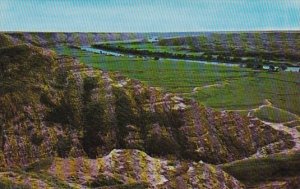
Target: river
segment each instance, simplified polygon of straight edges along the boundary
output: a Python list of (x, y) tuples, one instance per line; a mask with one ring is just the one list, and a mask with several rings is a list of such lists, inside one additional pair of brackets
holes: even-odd
[[(227, 66), (232, 67), (238, 67), (239, 65), (240, 64), (228, 63), (223, 63), (212, 61), (208, 61), (192, 60), (184, 59), (166, 58), (160, 58), (160, 60), (164, 60), (179, 61), (191, 62), (198, 63), (206, 64), (219, 65)], [(122, 56), (135, 57), (135, 55), (126, 55), (124, 54), (111, 51), (99, 49), (93, 48), (89, 46), (82, 46), (81, 49), (82, 50), (90, 52), (96, 53), (113, 56)], [(299, 72), (300, 68), (300, 67), (287, 67), (286, 72)], [(269, 66), (268, 65), (264, 65), (263, 68), (264, 70), (268, 70), (269, 68)]]

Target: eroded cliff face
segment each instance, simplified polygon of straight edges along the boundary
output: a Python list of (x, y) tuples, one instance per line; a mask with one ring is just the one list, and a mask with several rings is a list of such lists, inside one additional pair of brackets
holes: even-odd
[[(0, 132), (0, 168), (22, 168), (49, 157), (72, 158), (78, 159), (55, 159), (53, 166), (60, 166), (61, 162), (86, 161), (90, 163), (98, 162), (98, 175), (103, 171), (99, 164), (99, 158), (115, 157), (111, 154), (119, 154), (116, 163), (120, 161), (127, 165), (125, 160), (120, 160), (127, 154), (143, 154), (134, 157), (136, 162), (143, 161), (149, 157), (139, 151), (117, 151), (113, 149), (137, 149), (143, 151), (152, 156), (184, 161), (201, 161), (213, 164), (218, 164), (248, 157), (258, 152), (267, 154), (271, 154), (292, 147), (291, 137), (285, 133), (277, 131), (257, 120), (247, 118), (235, 113), (218, 112), (203, 106), (192, 100), (188, 100), (172, 94), (162, 92), (160, 89), (149, 87), (138, 81), (124, 77), (119, 73), (111, 73), (87, 67), (70, 57), (57, 56), (54, 52), (29, 45), (10, 45), (0, 45)], [(147, 185), (158, 186), (168, 183), (173, 186), (177, 182), (190, 186), (203, 184), (203, 178), (196, 173), (204, 173), (202, 169), (208, 169), (209, 175), (216, 179), (216, 183), (221, 184), (220, 178), (212, 166), (199, 164), (187, 165), (184, 176), (177, 178), (165, 161), (161, 160), (152, 160), (159, 162), (160, 170), (157, 174), (159, 179), (154, 181), (145, 181)], [(140, 165), (137, 162), (137, 167), (128, 167), (112, 165), (113, 169), (119, 170), (118, 182), (130, 184), (132, 179), (144, 182), (143, 178), (137, 178), (138, 175), (130, 175), (125, 178), (120, 171), (135, 173)], [(237, 188), (242, 186), (232, 178), (222, 183), (226, 185), (230, 182), (236, 182)], [(61, 179), (61, 174), (50, 170), (49, 174)], [(229, 176), (222, 172), (222, 178)], [(192, 175), (195, 179), (189, 180)]]
[(6, 57), (0, 61), (3, 68), (1, 98), (2, 148), (6, 161), (22, 165), (42, 156), (56, 156), (65, 157), (86, 155), (92, 159), (106, 154), (115, 148), (133, 148), (143, 150), (152, 155), (166, 156), (170, 155), (184, 159), (201, 160), (214, 164), (245, 158), (255, 153), (260, 149), (276, 143), (275, 149), (268, 149), (272, 152), (289, 147), (289, 136), (274, 130), (270, 127), (258, 121), (252, 120), (234, 113), (218, 112), (204, 107), (193, 101), (183, 99), (177, 96), (162, 93), (159, 89), (147, 87), (138, 81), (129, 79), (118, 73), (109, 73), (85, 67), (76, 60), (65, 57), (56, 57), (53, 52), (26, 45), (20, 45), (1, 49), (1, 56)]

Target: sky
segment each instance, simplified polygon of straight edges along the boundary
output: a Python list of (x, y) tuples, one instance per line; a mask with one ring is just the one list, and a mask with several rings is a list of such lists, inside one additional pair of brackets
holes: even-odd
[(32, 31), (65, 32), (152, 32), (219, 31), (246, 31), (269, 30), (300, 30), (300, 0), (0, 0), (0, 31)]

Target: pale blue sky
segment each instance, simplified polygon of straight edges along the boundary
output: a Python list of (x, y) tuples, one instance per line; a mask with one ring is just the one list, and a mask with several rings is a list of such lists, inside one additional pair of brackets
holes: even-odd
[(245, 30), (300, 30), (300, 0), (0, 0), (0, 31), (59, 31), (106, 32), (159, 32), (192, 31), (212, 31)]

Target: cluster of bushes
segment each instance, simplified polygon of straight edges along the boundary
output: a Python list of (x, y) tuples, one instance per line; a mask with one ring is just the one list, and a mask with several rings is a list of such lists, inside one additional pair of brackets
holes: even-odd
[(113, 93), (115, 97), (115, 108), (117, 127), (118, 145), (121, 149), (126, 147), (126, 141), (124, 141), (124, 139), (128, 134), (128, 130), (127, 132), (126, 126), (130, 124), (136, 124), (138, 121), (137, 115), (135, 115), (133, 111), (133, 107), (129, 99), (124, 90), (124, 89), (116, 87), (113, 87)]
[(140, 50), (133, 48), (128, 48), (120, 46), (116, 46), (105, 44), (104, 45), (100, 44), (101, 45), (93, 45), (93, 47), (106, 50), (113, 51), (120, 53), (131, 54), (136, 55), (142, 57), (153, 57), (154, 60), (159, 60), (160, 58), (164, 58), (185, 59), (189, 60), (216, 61), (223, 61), (238, 62), (242, 61), (242, 59), (238, 57), (233, 57), (221, 55), (216, 56), (215, 58), (212, 53), (205, 53), (201, 55), (190, 55), (181, 53), (161, 52), (155, 52), (148, 50)]
[(83, 98), (84, 102), (86, 102), (90, 100), (89, 98), (91, 94), (91, 91), (98, 86), (98, 82), (97, 78), (93, 77), (86, 77), (85, 79), (84, 77), (83, 86), (84, 91)]
[[(248, 62), (246, 63), (242, 63), (241, 62), (240, 67), (251, 68), (255, 70), (263, 70), (264, 64), (259, 62)], [(277, 65), (279, 66), (275, 66), (272, 64), (266, 64), (268, 67), (267, 71), (268, 70), (270, 72), (275, 72), (284, 71), (288, 68), (287, 65), (283, 64)]]
[(83, 137), (82, 141), (83, 143), (83, 147), (88, 156), (92, 158), (96, 158), (97, 154), (97, 150), (94, 150), (99, 146), (101, 146), (102, 142), (99, 136), (99, 132), (104, 132), (105, 128), (104, 117), (103, 119), (104, 113), (104, 108), (102, 104), (100, 102), (94, 101), (91, 98), (91, 94), (92, 90), (96, 88), (98, 86), (98, 82), (97, 78), (93, 77), (86, 77), (83, 81), (83, 87), (84, 91), (83, 96), (83, 100), (84, 106), (82, 111), (83, 121), (84, 126), (83, 129)]
[(82, 142), (84, 150), (88, 155), (91, 158), (96, 158), (98, 154), (96, 153), (98, 153), (96, 149), (101, 146), (103, 142), (100, 137), (100, 133), (103, 134), (107, 130), (106, 125), (104, 121), (103, 114), (104, 116), (104, 110), (103, 105), (98, 102), (90, 102), (85, 105), (85, 106), (83, 110), (83, 121), (84, 125), (83, 130), (83, 137)]

